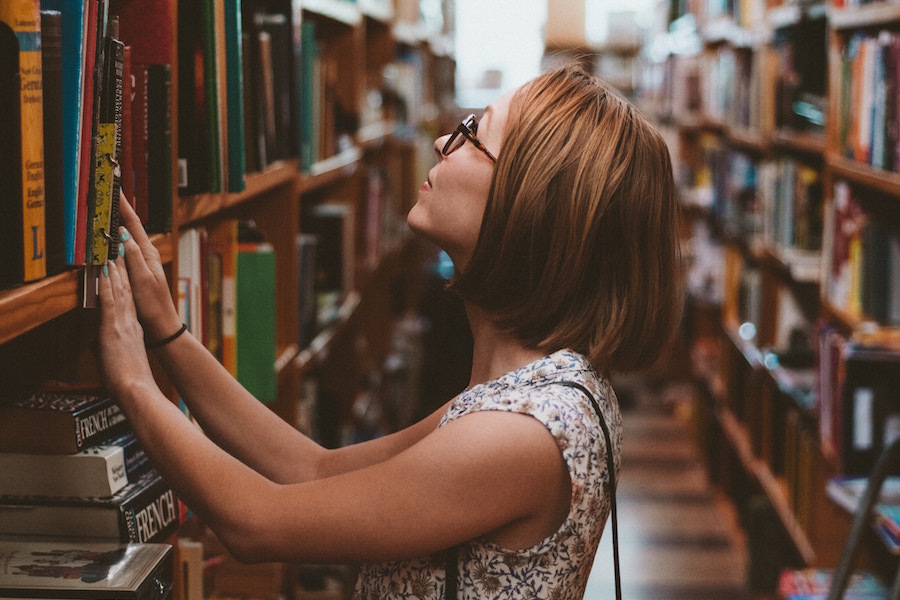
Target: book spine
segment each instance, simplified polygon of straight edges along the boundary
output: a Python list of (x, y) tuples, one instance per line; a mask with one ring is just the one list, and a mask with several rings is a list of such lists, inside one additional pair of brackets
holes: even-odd
[(96, 30), (98, 26), (98, 18), (99, 4), (94, 0), (88, 0), (86, 4), (87, 19), (84, 31), (84, 51), (81, 112), (79, 130), (78, 167), (78, 185), (75, 221), (73, 231), (73, 253), (72, 264), (85, 265), (87, 236), (89, 179), (91, 174), (91, 165), (93, 130), (94, 95), (95, 85), (94, 81), (97, 45)]
[(110, 228), (112, 204), (113, 182), (117, 166), (114, 159), (115, 153), (115, 147), (116, 127), (114, 123), (100, 123), (98, 127), (97, 144), (97, 155), (95, 169), (95, 196), (91, 231), (90, 250), (88, 261), (90, 265), (102, 265), (106, 263), (110, 247)]
[(122, 431), (127, 427), (126, 417), (119, 407), (111, 400), (98, 404), (76, 415), (73, 421), (76, 449), (81, 450), (100, 443), (108, 439), (113, 435)]
[(149, 162), (148, 139), (149, 132), (148, 93), (149, 74), (146, 65), (132, 62), (132, 71), (134, 79), (134, 93), (132, 105), (132, 138), (134, 173), (134, 194), (131, 200), (135, 210), (145, 228), (149, 226)]
[(118, 18), (110, 18), (110, 34), (107, 39), (107, 67), (108, 73), (106, 77), (107, 87), (104, 121), (115, 125), (114, 145), (112, 154), (113, 162), (113, 169), (112, 188), (110, 198), (110, 212), (108, 233), (109, 237), (108, 259), (115, 260), (118, 256), (120, 210), (119, 206), (122, 180), (123, 150), (124, 75), (125, 49), (124, 43), (118, 39)]
[(173, 183), (171, 89), (171, 66), (167, 64), (148, 65), (148, 204), (150, 231), (154, 233), (164, 233), (172, 230)]
[(36, 0), (8, 0), (0, 4), (0, 21), (7, 24), (14, 32), (19, 44), (20, 106), (19, 113), (21, 121), (21, 158), (22, 196), (19, 200), (22, 204), (23, 281), (33, 281), (46, 276), (45, 230), (44, 215), (45, 210), (43, 144), (43, 99), (41, 69), (40, 3)]
[(0, 190), (16, 201), (0, 202), (0, 254), (3, 258), (0, 262), (0, 287), (8, 287), (22, 283), (22, 268), (24, 263), (22, 237), (21, 196), (22, 176), (21, 145), (19, 141), (21, 134), (20, 116), (19, 45), (14, 32), (7, 24), (0, 22), (0, 105), (8, 107), (8, 112), (0, 121), (0, 139), (9, 140), (9, 143), (0, 144)]
[(65, 269), (65, 230), (64, 226), (65, 196), (63, 133), (63, 101), (62, 36), (62, 13), (58, 11), (41, 11), (42, 70), (43, 88), (43, 112), (45, 207), (45, 230), (46, 268), (48, 276), (58, 273)]
[(180, 523), (180, 512), (179, 502), (172, 489), (165, 483), (163, 479), (157, 476), (155, 480), (137, 494), (124, 502), (120, 507), (123, 541), (134, 543), (147, 543), (163, 541), (176, 531)]
[(225, 33), (227, 76), (226, 74), (227, 97), (226, 104), (228, 116), (227, 122), (228, 158), (228, 191), (234, 193), (244, 191), (244, 174), (246, 170), (245, 145), (245, 133), (243, 63), (243, 44), (240, 0), (226, 0), (225, 5)]

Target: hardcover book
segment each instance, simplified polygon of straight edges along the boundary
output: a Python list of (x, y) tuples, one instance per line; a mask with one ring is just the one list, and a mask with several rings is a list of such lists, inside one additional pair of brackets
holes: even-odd
[(124, 453), (122, 447), (102, 445), (89, 448), (74, 454), (62, 455), (0, 453), (0, 495), (29, 496), (47, 496), (68, 497), (72, 496), (109, 497), (124, 487), (128, 482)]
[(0, 452), (63, 454), (72, 454), (101, 442), (128, 429), (125, 416), (111, 398), (97, 392), (43, 391), (2, 404), (0, 408)]
[(41, 69), (42, 62), (41, 51), (40, 5), (33, 0), (8, 0), (0, 4), (0, 21), (11, 28), (18, 42), (18, 67), (20, 88), (18, 113), (20, 118), (21, 133), (11, 140), (20, 144), (21, 160), (19, 200), (22, 206), (22, 218), (19, 224), (22, 233), (20, 237), (23, 281), (33, 281), (46, 276), (43, 140), (43, 100)]
[(62, 498), (43, 496), (0, 496), (0, 534), (7, 536), (51, 537), (58, 539), (87, 539), (133, 543), (143, 543), (163, 541), (176, 531), (182, 520), (182, 508), (173, 491), (156, 471), (150, 471), (107, 498), (78, 497)]
[(75, 598), (147, 600), (165, 600), (172, 597), (173, 581), (173, 549), (169, 544), (132, 544), (41, 542), (26, 541), (18, 542), (0, 542), (0, 595), (6, 599), (29, 598), (53, 598), (58, 600)]
[(65, 269), (65, 232), (64, 221), (65, 207), (64, 190), (65, 186), (64, 169), (63, 81), (62, 34), (62, 12), (42, 10), (41, 17), (44, 161), (46, 266), (48, 275), (59, 273)]

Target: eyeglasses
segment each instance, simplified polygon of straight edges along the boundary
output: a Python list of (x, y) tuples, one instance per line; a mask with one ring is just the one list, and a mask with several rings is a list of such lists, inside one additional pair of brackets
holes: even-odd
[(442, 154), (446, 157), (458, 149), (468, 140), (477, 148), (481, 151), (493, 162), (497, 162), (496, 158), (484, 145), (476, 136), (478, 125), (478, 121), (474, 114), (471, 114), (462, 121), (447, 141), (442, 150)]

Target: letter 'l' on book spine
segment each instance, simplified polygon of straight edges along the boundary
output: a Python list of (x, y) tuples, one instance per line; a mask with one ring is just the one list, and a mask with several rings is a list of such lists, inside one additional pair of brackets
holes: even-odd
[(20, 98), (22, 182), (23, 232), (24, 281), (33, 281), (46, 276), (44, 208), (43, 120), (41, 64), (40, 5), (39, 0), (4, 0), (0, 5), (0, 20), (8, 25), (14, 32), (19, 44), (19, 67), (21, 91)]

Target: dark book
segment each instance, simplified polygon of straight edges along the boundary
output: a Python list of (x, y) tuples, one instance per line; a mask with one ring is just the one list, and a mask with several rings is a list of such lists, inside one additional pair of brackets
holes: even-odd
[(900, 429), (900, 406), (896, 401), (896, 392), (900, 387), (900, 351), (851, 343), (843, 349), (843, 371), (844, 375), (842, 394), (842, 450), (841, 454), (843, 473), (847, 475), (865, 475), (870, 472), (882, 450), (896, 438)]
[(47, 274), (52, 275), (63, 271), (66, 265), (65, 248), (65, 226), (64, 222), (65, 208), (63, 166), (64, 161), (63, 146), (63, 94), (62, 41), (62, 12), (42, 10), (41, 18), (44, 161), (46, 256)]
[(134, 186), (133, 197), (129, 198), (144, 227), (147, 228), (149, 223), (149, 162), (148, 139), (149, 132), (148, 111), (148, 70), (146, 65), (137, 63), (132, 60), (132, 71), (134, 86), (132, 104), (132, 143), (134, 178)]
[(180, 504), (173, 491), (156, 471), (150, 471), (134, 481), (128, 484), (112, 496), (104, 498), (80, 497), (61, 498), (45, 496), (0, 496), (0, 534), (7, 536), (27, 536), (32, 537), (49, 536), (60, 539), (93, 539), (97, 541), (113, 541), (131, 543), (147, 543), (163, 541), (176, 531), (182, 520)]
[(148, 160), (148, 230), (153, 233), (165, 233), (171, 231), (173, 198), (171, 86), (171, 66), (167, 64), (153, 64), (147, 66), (148, 72), (147, 96), (148, 100), (148, 132), (147, 136)]
[[(20, 199), (22, 186), (21, 161), (20, 81), (19, 74), (19, 46), (15, 33), (6, 23), (0, 23), (0, 106), (7, 107), (8, 112), (0, 121), (0, 137), (10, 143), (0, 144), (0, 187), (7, 198)], [(23, 246), (22, 239), (22, 204), (18, 201), (0, 201), (0, 254), (3, 258), (0, 262), (0, 287), (8, 287), (22, 283)]]
[(71, 454), (102, 442), (128, 428), (125, 416), (111, 398), (99, 391), (66, 390), (62, 391), (40, 391), (31, 395), (5, 402), (0, 407), (0, 451), (7, 452), (62, 454)]
[(284, 159), (297, 154), (297, 145), (294, 133), (296, 129), (294, 118), (295, 92), (294, 88), (292, 32), (290, 22), (286, 15), (279, 13), (266, 14), (260, 13), (255, 16), (257, 29), (268, 34), (268, 52), (261, 55), (265, 60), (263, 67), (267, 73), (271, 73), (271, 86), (268, 110), (272, 111), (270, 121), (274, 128), (270, 146), (271, 153), (268, 157), (269, 161)]
[(210, 123), (207, 117), (208, 90), (204, 74), (206, 67), (206, 56), (204, 52), (204, 36), (197, 33), (202, 30), (204, 9), (201, 2), (179, 2), (178, 7), (178, 54), (179, 60), (178, 81), (178, 190), (180, 194), (192, 195), (209, 191), (209, 129)]
[(122, 449), (124, 457), (126, 474), (129, 481), (134, 481), (146, 473), (151, 470), (152, 466), (148, 457), (133, 432), (128, 431), (103, 442), (103, 446), (116, 446)]
[(0, 561), (5, 567), (0, 573), (0, 594), (5, 598), (53, 598), (59, 600), (82, 598), (114, 600), (166, 600), (172, 597), (173, 583), (173, 549), (169, 544), (121, 544), (81, 541), (73, 542), (45, 541), (0, 541)]
[(132, 109), (135, 89), (132, 72), (131, 47), (126, 45), (123, 48), (123, 87), (122, 122), (121, 126), (122, 140), (122, 157), (120, 168), (121, 190), (128, 202), (133, 203), (134, 199), (133, 123), (133, 113)]
[(108, 246), (107, 259), (114, 260), (118, 257), (119, 229), (120, 220), (119, 205), (121, 189), (121, 168), (123, 161), (123, 129), (125, 45), (119, 38), (119, 18), (114, 15), (109, 18), (108, 34), (105, 39), (104, 93), (101, 105), (101, 118), (104, 123), (115, 124), (114, 147), (114, 167), (112, 173), (112, 188), (110, 197), (108, 227), (107, 231)]

